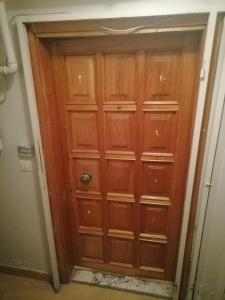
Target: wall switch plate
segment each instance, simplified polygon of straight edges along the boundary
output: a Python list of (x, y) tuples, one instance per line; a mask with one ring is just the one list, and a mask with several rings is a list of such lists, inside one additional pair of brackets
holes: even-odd
[(20, 159), (19, 162), (20, 166), (20, 170), (26, 172), (32, 172), (32, 161), (29, 159)]
[(19, 145), (18, 148), (18, 152), (19, 156), (26, 157), (30, 157), (34, 156), (34, 147), (31, 145)]

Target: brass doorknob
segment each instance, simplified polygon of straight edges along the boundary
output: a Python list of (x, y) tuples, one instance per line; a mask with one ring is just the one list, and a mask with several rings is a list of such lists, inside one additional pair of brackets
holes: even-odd
[(91, 173), (88, 171), (84, 171), (80, 176), (80, 182), (84, 184), (87, 184), (91, 181), (92, 177)]

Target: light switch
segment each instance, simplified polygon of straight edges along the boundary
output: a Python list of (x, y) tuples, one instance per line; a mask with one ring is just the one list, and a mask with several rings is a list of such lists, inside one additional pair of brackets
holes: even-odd
[(21, 158), (21, 156), (24, 157), (32, 157), (34, 154), (34, 147), (31, 145), (19, 145), (18, 148), (18, 153)]
[(20, 169), (21, 171), (28, 172), (32, 172), (32, 160), (30, 159), (19, 159)]

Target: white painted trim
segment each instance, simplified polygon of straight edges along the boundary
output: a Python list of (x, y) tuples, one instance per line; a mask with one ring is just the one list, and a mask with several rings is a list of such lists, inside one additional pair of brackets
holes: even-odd
[(118, 12), (110, 12), (112, 11), (97, 14), (91, 13), (73, 13), (55, 14), (20, 16), (17, 17), (17, 22), (19, 37), (25, 76), (27, 93), (31, 118), (32, 122), (32, 126), (36, 151), (40, 148), (41, 158), (37, 157), (38, 163), (38, 169), (42, 194), (43, 207), (46, 224), (46, 230), (49, 235), (49, 242), (50, 254), (53, 268), (58, 275), (58, 271), (55, 266), (56, 262), (54, 243), (52, 232), (52, 226), (48, 200), (48, 195), (47, 191), (45, 170), (40, 165), (44, 166), (43, 153), (35, 98), (33, 84), (29, 51), (27, 43), (27, 36), (24, 24), (25, 23), (52, 21), (59, 21), (89, 19), (101, 19), (108, 18), (131, 17), (146, 16), (169, 15), (199, 13), (209, 13), (209, 19), (207, 27), (206, 40), (204, 50), (203, 59), (205, 71), (205, 80), (200, 82), (194, 131), (188, 177), (185, 201), (183, 221), (177, 267), (175, 282), (177, 285), (177, 292), (173, 299), (178, 299), (185, 245), (190, 208), (191, 199), (194, 177), (201, 127), (204, 105), (207, 86), (213, 41), (216, 23), (217, 12), (225, 11), (225, 6), (218, 7), (204, 6), (195, 9), (185, 8), (181, 9), (159, 10), (150, 10)]
[(209, 188), (206, 183), (211, 183), (211, 178), (213, 170), (215, 154), (216, 152), (217, 143), (222, 115), (223, 101), (224, 103), (225, 87), (224, 83), (225, 81), (225, 25), (223, 29), (219, 54), (217, 68), (215, 83), (213, 93), (211, 110), (208, 129), (208, 133), (206, 143), (200, 186), (199, 195), (199, 199), (197, 212), (196, 225), (196, 230), (194, 238), (194, 243), (192, 257), (193, 257), (189, 281), (189, 291), (187, 299), (192, 299), (192, 289), (195, 283), (196, 271), (198, 266), (198, 262), (202, 236), (203, 231), (209, 193)]
[(36, 154), (36, 158), (38, 169), (39, 180), (42, 198), (42, 204), (46, 230), (48, 245), (52, 277), (53, 279), (53, 285), (55, 290), (59, 291), (60, 287), (60, 283), (59, 276), (54, 239), (52, 221), (47, 186), (46, 174), (43, 155), (43, 150), (40, 131), (36, 100), (32, 72), (30, 56), (27, 34), (26, 28), (23, 23), (18, 22), (17, 27), (21, 52), (22, 61), (24, 73), (25, 81), (26, 92), (28, 101), (31, 123), (35, 150)]
[(17, 16), (15, 21), (22, 23), (42, 22), (80, 20), (95, 19), (122, 18), (123, 17), (133, 17), (156, 16), (165, 16), (165, 15), (169, 16), (181, 14), (209, 13), (225, 11), (225, 5), (208, 5), (202, 4), (204, 5), (186, 6), (169, 6), (171, 7), (165, 6), (165, 7), (160, 5), (160, 7), (154, 8), (149, 9), (142, 5), (141, 9), (124, 10), (120, 10), (116, 11), (110, 9), (106, 11), (94, 12), (71, 12), (69, 11), (65, 13), (48, 13), (44, 14), (44, 13), (29, 15)]
[(190, 159), (187, 183), (185, 199), (182, 225), (178, 258), (175, 282), (177, 286), (177, 291), (176, 295), (174, 299), (178, 299), (179, 294), (181, 277), (183, 261), (186, 241), (188, 226), (189, 217), (192, 195), (194, 178), (197, 159), (198, 150), (201, 131), (201, 127), (204, 109), (205, 99), (208, 81), (208, 80), (213, 43), (216, 26), (217, 12), (210, 13), (208, 22), (207, 27), (205, 41), (202, 65), (204, 66), (205, 74), (205, 79), (200, 81), (199, 88), (195, 121)]

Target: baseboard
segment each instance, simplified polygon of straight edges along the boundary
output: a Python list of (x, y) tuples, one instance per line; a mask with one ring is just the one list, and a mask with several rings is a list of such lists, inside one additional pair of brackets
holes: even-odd
[(52, 282), (52, 276), (49, 274), (44, 272), (33, 270), (31, 270), (20, 268), (9, 266), (0, 265), (0, 273), (11, 274), (9, 275), (14, 275), (18, 276), (31, 278), (44, 281)]

